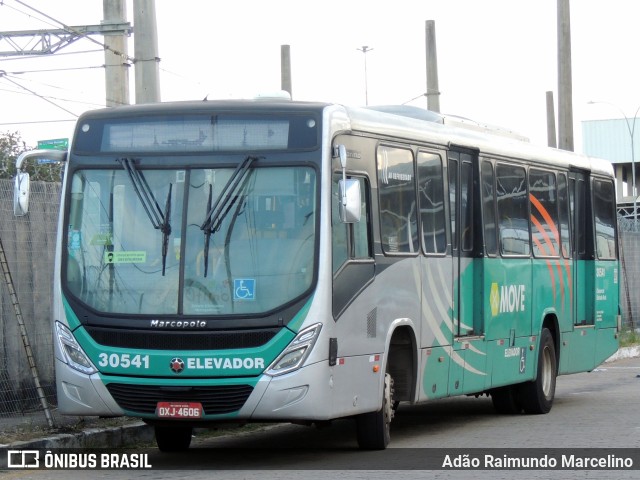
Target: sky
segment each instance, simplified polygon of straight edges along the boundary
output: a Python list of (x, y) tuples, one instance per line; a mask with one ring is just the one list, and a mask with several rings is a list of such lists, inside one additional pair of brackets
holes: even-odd
[[(243, 0), (225, 1), (199, 0), (156, 0), (161, 96), (162, 101), (248, 97), (280, 89), (280, 45), (291, 45), (293, 100), (318, 100), (353, 105), (365, 105), (365, 76), (363, 46), (368, 46), (366, 86), (369, 105), (407, 104), (426, 107), (425, 21), (435, 21), (441, 111), (513, 130), (540, 144), (546, 144), (546, 91), (553, 91), (557, 103), (557, 0), (319, 0)], [(84, 111), (105, 106), (104, 54), (101, 46), (87, 39), (82, 39), (47, 57), (0, 56), (0, 133), (17, 131), (30, 147), (40, 140), (71, 137), (75, 118)], [(640, 0), (571, 0), (573, 102), (575, 150), (582, 151), (581, 122), (594, 119), (633, 117), (640, 105), (640, 56), (636, 54), (640, 41)], [(102, 0), (0, 0), (0, 32), (57, 28), (62, 24), (73, 26), (99, 24), (103, 18)], [(133, 0), (127, 0), (128, 21), (133, 23)], [(133, 56), (135, 33), (129, 39), (129, 55)], [(0, 41), (0, 51), (12, 50), (6, 41)], [(131, 69), (131, 100), (136, 99)]]

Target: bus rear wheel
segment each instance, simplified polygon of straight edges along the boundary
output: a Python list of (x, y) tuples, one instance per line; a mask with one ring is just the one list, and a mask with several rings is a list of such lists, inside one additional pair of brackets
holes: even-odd
[(177, 452), (187, 450), (190, 445), (192, 437), (192, 427), (166, 426), (154, 426), (156, 441), (159, 450), (163, 452)]
[(381, 410), (358, 415), (356, 418), (357, 428), (357, 438), (358, 444), (361, 449), (374, 450), (381, 450), (386, 448), (390, 441), (390, 425), (394, 415), (393, 380), (390, 374), (386, 373), (384, 378), (383, 399)]
[(520, 392), (520, 401), (526, 414), (547, 414), (551, 409), (555, 393), (557, 370), (557, 359), (554, 340), (549, 330), (545, 328), (541, 332), (540, 345), (538, 357), (537, 376), (535, 380), (521, 385)]

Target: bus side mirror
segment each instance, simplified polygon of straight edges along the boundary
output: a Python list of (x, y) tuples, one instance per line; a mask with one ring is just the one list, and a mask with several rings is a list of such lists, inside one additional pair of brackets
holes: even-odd
[(23, 216), (28, 213), (30, 185), (30, 175), (26, 172), (18, 172), (15, 177), (13, 207), (14, 216)]
[(356, 179), (341, 179), (339, 182), (339, 192), (340, 198), (344, 200), (340, 204), (340, 218), (343, 223), (356, 223), (360, 221), (361, 215), (361, 199), (360, 182)]
[(34, 159), (43, 159), (47, 161), (60, 162), (66, 161), (67, 157), (67, 151), (57, 150), (33, 150), (21, 153), (16, 161), (16, 174), (14, 182), (14, 198), (13, 207), (15, 216), (25, 216), (28, 212), (30, 188), (30, 174), (22, 171), (22, 166), (27, 160)]

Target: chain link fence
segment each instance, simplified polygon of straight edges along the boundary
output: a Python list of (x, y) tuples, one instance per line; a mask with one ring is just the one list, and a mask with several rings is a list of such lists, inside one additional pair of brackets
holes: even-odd
[[(52, 283), (60, 191), (60, 183), (32, 182), (31, 187), (30, 212), (26, 217), (13, 217), (13, 180), (0, 179), (0, 240), (5, 252), (16, 294), (19, 301), (26, 330), (32, 348), (41, 386), (47, 404), (56, 407), (52, 336), (50, 328)], [(4, 277), (0, 282), (0, 432), (9, 421), (13, 426), (23, 421), (33, 421), (33, 413), (43, 414), (43, 407), (25, 351), (23, 339)], [(640, 317), (640, 233), (635, 220), (619, 217), (621, 268), (621, 308), (624, 325), (632, 330), (637, 328)], [(55, 423), (61, 422), (54, 409), (53, 418)]]
[[(60, 183), (31, 182), (30, 213), (24, 217), (13, 217), (13, 180), (0, 179), (0, 241), (7, 264), (0, 279), (0, 420), (3, 427), (11, 417), (17, 423), (31, 421), (34, 412), (43, 412), (43, 402), (55, 407), (56, 403), (52, 339), (50, 323), (53, 268), (60, 193)], [(33, 351), (33, 362), (37, 369), (40, 391), (24, 347), (27, 340)], [(24, 325), (22, 330), (17, 319), (16, 308), (20, 309)], [(12, 289), (19, 303), (17, 307), (11, 293)], [(6, 267), (11, 276), (6, 276)]]
[(630, 330), (637, 330), (639, 326), (640, 316), (640, 276), (640, 221), (632, 218), (627, 218), (618, 216), (621, 274), (620, 295), (621, 311), (623, 319), (623, 325)]

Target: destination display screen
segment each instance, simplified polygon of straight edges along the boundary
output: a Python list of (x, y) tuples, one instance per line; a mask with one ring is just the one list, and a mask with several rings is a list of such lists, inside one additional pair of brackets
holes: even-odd
[(75, 153), (113, 153), (118, 152), (141, 153), (176, 153), (199, 152), (281, 150), (315, 148), (318, 144), (318, 123), (312, 114), (281, 115), (251, 114), (168, 115), (157, 116), (85, 119), (78, 124), (74, 146)]

